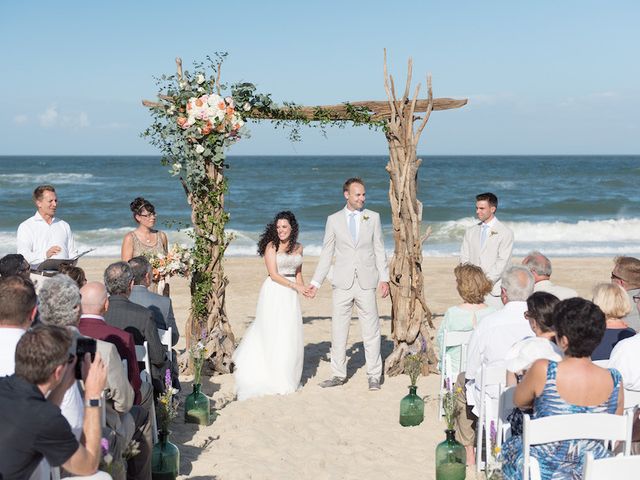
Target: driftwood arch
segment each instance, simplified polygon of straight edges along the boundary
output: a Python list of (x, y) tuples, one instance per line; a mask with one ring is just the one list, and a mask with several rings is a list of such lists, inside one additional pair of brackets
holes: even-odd
[[(388, 73), (386, 51), (384, 57), (384, 86), (388, 100), (350, 102), (338, 105), (285, 107), (267, 112), (257, 109), (247, 112), (245, 117), (260, 120), (353, 121), (353, 108), (365, 113), (367, 121), (358, 123), (384, 122), (384, 132), (389, 145), (389, 161), (386, 168), (390, 178), (389, 191), (394, 239), (394, 253), (390, 266), (390, 288), (392, 304), (392, 335), (395, 349), (385, 362), (385, 372), (390, 375), (401, 373), (404, 368), (404, 358), (407, 353), (426, 352), (432, 364), (435, 360), (432, 344), (434, 327), (424, 294), (422, 246), (431, 231), (422, 227), (422, 204), (417, 198), (417, 177), (422, 160), (417, 157), (417, 148), (420, 137), (433, 111), (455, 109), (467, 105), (467, 99), (433, 98), (431, 76), (427, 74), (427, 99), (419, 99), (420, 83), (411, 91), (413, 63), (409, 58), (406, 82), (403, 94), (398, 96), (393, 77)], [(207, 303), (207, 348), (215, 370), (222, 373), (229, 373), (235, 340), (225, 311), (225, 288), (228, 282), (224, 274), (222, 259), (224, 248), (219, 248), (219, 242), (226, 242), (224, 235), (211, 245), (212, 251), (211, 261), (207, 270), (214, 282), (211, 295)], [(211, 236), (210, 232), (198, 231), (198, 212), (202, 213), (203, 205), (199, 198), (185, 186), (185, 192), (193, 213), (192, 218), (197, 235)], [(208, 176), (216, 185), (224, 181), (224, 169), (211, 163), (204, 166)], [(207, 214), (212, 215), (224, 215), (224, 191)], [(187, 346), (192, 340), (190, 332), (196, 332), (203, 322), (198, 323), (192, 312), (187, 335)], [(162, 102), (142, 101), (145, 106), (151, 108), (162, 108)], [(196, 276), (191, 283), (192, 294), (198, 290), (198, 280)], [(179, 76), (182, 76), (181, 61), (177, 59)]]

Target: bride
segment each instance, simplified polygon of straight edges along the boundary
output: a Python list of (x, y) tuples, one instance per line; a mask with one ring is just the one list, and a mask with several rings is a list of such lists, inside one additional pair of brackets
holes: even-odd
[(284, 211), (277, 214), (272, 223), (268, 224), (258, 243), (258, 252), (264, 259), (268, 275), (261, 288), (254, 322), (249, 326), (233, 356), (235, 367), (234, 373), (238, 400), (243, 400), (253, 397), (274, 394), (287, 394), (296, 391), (299, 387), (303, 364), (303, 350), (302, 317), (298, 293), (304, 294), (305, 288), (302, 276), (302, 245), (297, 243), (298, 231), (298, 224), (293, 213), (289, 211)]

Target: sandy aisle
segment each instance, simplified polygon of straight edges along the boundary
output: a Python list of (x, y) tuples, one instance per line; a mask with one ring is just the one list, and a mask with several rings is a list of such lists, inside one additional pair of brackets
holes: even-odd
[[(437, 444), (444, 439), (444, 424), (436, 418), (437, 376), (421, 377), (418, 382), (419, 394), (428, 396), (423, 425), (405, 429), (398, 424), (399, 401), (407, 392), (407, 376), (386, 378), (381, 392), (368, 392), (366, 383), (363, 351), (357, 319), (353, 319), (348, 346), (348, 384), (331, 389), (322, 389), (316, 384), (331, 375), (328, 357), (330, 337), (331, 288), (325, 283), (314, 300), (302, 299), (305, 343), (304, 387), (298, 392), (288, 396), (265, 397), (242, 402), (233, 401), (233, 379), (231, 375), (216, 376), (205, 382), (202, 388), (219, 410), (216, 420), (208, 428), (184, 424), (181, 417), (174, 421), (172, 440), (180, 445), (182, 478), (234, 480), (239, 479), (389, 479), (435, 478), (434, 451)], [(228, 258), (225, 263), (228, 279), (227, 310), (234, 332), (238, 339), (252, 320), (260, 286), (265, 277), (263, 262), (258, 258)], [(613, 261), (606, 258), (552, 259), (554, 268), (553, 282), (573, 288), (588, 299), (592, 285), (600, 281), (608, 281)], [(427, 302), (434, 313), (441, 314), (450, 306), (459, 303), (452, 271), (456, 263), (455, 258), (427, 258), (424, 265)], [(183, 279), (173, 279), (171, 288), (176, 318), (182, 332), (188, 314), (189, 294), (187, 282)], [(390, 300), (379, 300), (380, 315), (383, 319), (383, 359), (392, 349), (390, 334)], [(89, 258), (79, 262), (90, 280), (101, 280), (103, 268), (113, 260)], [(303, 274), (307, 280), (312, 275), (317, 259), (305, 258)], [(190, 392), (190, 377), (184, 377), (183, 396)], [(177, 347), (185, 347), (183, 338)]]

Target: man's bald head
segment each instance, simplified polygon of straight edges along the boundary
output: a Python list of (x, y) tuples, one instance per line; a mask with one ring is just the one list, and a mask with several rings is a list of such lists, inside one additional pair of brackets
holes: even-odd
[(103, 315), (106, 311), (108, 307), (108, 295), (105, 286), (99, 282), (89, 282), (84, 285), (80, 291), (82, 297), (81, 299), (82, 311), (84, 314)]

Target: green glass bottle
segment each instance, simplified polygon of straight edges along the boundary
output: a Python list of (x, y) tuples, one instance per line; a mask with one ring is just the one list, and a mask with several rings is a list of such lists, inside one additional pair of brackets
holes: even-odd
[(168, 438), (170, 432), (158, 431), (159, 440), (154, 446), (152, 452), (151, 464), (152, 470), (152, 480), (175, 480), (179, 474), (180, 453), (176, 445), (170, 442)]
[(400, 416), (399, 421), (402, 426), (415, 426), (421, 424), (424, 418), (424, 401), (421, 397), (417, 395), (417, 386), (411, 385), (409, 388), (409, 394), (402, 399), (400, 403)]
[(456, 441), (455, 436), (455, 430), (445, 429), (446, 439), (436, 447), (436, 480), (464, 480), (466, 475), (466, 452), (463, 445)]
[(201, 386), (199, 383), (193, 385), (193, 392), (189, 395), (187, 397), (185, 401), (185, 423), (193, 423), (203, 425), (208, 425), (210, 422), (210, 399), (200, 391)]

